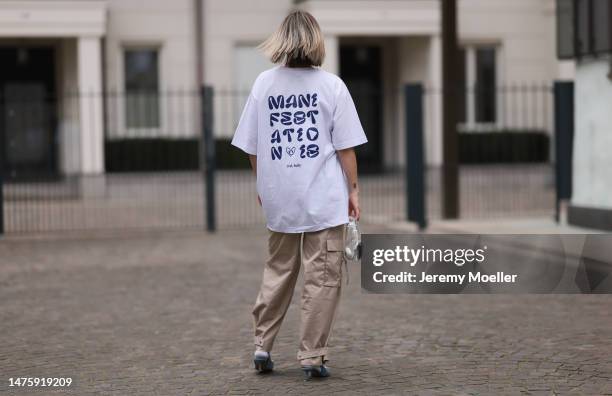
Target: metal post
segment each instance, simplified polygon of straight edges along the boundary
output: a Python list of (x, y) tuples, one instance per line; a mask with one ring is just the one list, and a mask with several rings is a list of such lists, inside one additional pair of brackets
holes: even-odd
[(458, 137), (457, 132), (458, 113), (457, 108), (458, 102), (457, 97), (459, 89), (458, 84), (460, 80), (457, 74), (460, 69), (458, 66), (457, 22), (457, 11), (456, 0), (439, 0), (442, 12), (442, 61), (443, 87), (442, 91), (443, 99), (443, 190), (442, 199), (443, 217), (447, 219), (454, 219), (459, 217)]
[(201, 93), (202, 119), (202, 137), (200, 145), (200, 154), (201, 158), (200, 163), (203, 170), (205, 203), (205, 220), (207, 229), (210, 233), (216, 231), (215, 179), (215, 141), (213, 131), (213, 99), (214, 91), (211, 86), (201, 86)]
[[(0, 235), (3, 235), (5, 233), (4, 224), (4, 197), (3, 186), (4, 182), (3, 177), (3, 167), (0, 163)], [(0, 155), (0, 162), (3, 161), (2, 155)], [(4, 147), (0, 147), (1, 150)]]
[(416, 222), (422, 231), (426, 226), (425, 203), (425, 190), (424, 175), (425, 171), (424, 160), (423, 117), (423, 86), (420, 84), (409, 84), (404, 86), (405, 104), (406, 126), (406, 180), (407, 220)]
[(574, 121), (574, 83), (570, 81), (555, 81), (554, 86), (554, 105), (555, 161), (555, 183), (556, 187), (555, 218), (558, 223), (560, 220), (560, 207), (561, 201), (570, 199), (572, 195), (572, 169), (573, 147)]
[[(0, 126), (0, 235), (3, 235), (5, 233), (4, 220), (4, 194), (3, 190), (4, 180), (5, 142), (4, 128)], [(4, 110), (4, 98), (0, 96), (0, 114), (3, 114)]]

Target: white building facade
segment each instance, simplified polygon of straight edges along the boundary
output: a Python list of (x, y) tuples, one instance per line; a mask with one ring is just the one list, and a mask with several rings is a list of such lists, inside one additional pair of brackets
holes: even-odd
[[(101, 99), (75, 101), (62, 112), (63, 116), (59, 123), (59, 131), (51, 131), (52, 127), (38, 122), (23, 128), (10, 128), (22, 120), (12, 121), (10, 115), (12, 102), (17, 107), (23, 102), (20, 96), (29, 91), (30, 97), (44, 101), (59, 89), (77, 89), (93, 92), (101, 92), (103, 79), (102, 62), (103, 39), (107, 31), (107, 4), (100, 1), (74, 2), (58, 1), (1, 1), (0, 6), (0, 48), (2, 52), (3, 74), (0, 89), (6, 111), (2, 116), (9, 161), (11, 153), (18, 164), (47, 162), (49, 156), (58, 155), (58, 166), (68, 172), (79, 170), (84, 173), (98, 173), (104, 171), (103, 150), (103, 104)], [(70, 131), (87, 131), (87, 137), (84, 133), (77, 136), (82, 145), (72, 148), (62, 146), (51, 148), (55, 139), (59, 140)], [(45, 66), (36, 68), (35, 62), (41, 62)], [(21, 108), (25, 113), (29, 113), (30, 108)], [(24, 148), (23, 152), (17, 152), (18, 148)], [(53, 149), (58, 152), (49, 154)]]
[[(359, 109), (370, 141), (367, 150), (376, 152), (363, 153), (386, 168), (404, 164), (404, 143), (402, 85), (409, 83), (421, 83), (432, 92), (425, 99), (426, 157), (428, 164), (439, 165), (442, 158), (441, 131), (441, 49), (440, 2), (436, 0), (308, 0), (298, 2), (298, 6), (310, 12), (318, 19), (325, 35), (327, 56), (324, 68), (341, 76), (355, 93), (360, 87), (375, 94), (371, 101), (379, 101), (379, 107), (369, 105)], [(529, 0), (506, 1), (500, 0), (458, 0), (458, 31), (465, 67), (465, 85), (474, 86), (479, 80), (479, 70), (487, 67), (493, 69), (494, 86), (517, 83), (551, 83), (554, 79), (573, 79), (573, 62), (559, 62), (555, 56), (556, 40), (555, 32), (556, 8), (554, 0), (533, 1)], [(241, 91), (247, 90), (259, 71), (271, 66), (255, 48), (280, 22), (294, 2), (289, 0), (252, 1), (246, 5), (241, 1), (207, 0), (205, 12), (205, 31), (206, 53), (211, 55), (205, 63), (205, 78), (207, 83), (220, 87), (233, 87)], [(473, 97), (466, 97), (466, 124), (478, 124)], [(217, 132), (228, 138), (232, 132), (232, 124)], [(503, 113), (503, 100), (498, 100), (496, 112)], [(218, 110), (217, 119), (228, 118)]]
[[(170, 135), (194, 137), (197, 117), (194, 99), (169, 106), (166, 99), (181, 91), (186, 98), (188, 90), (196, 90), (196, 33), (194, 29), (194, 2), (190, 0), (117, 0), (113, 1), (81, 0), (77, 1), (45, 0), (27, 1), (0, 1), (0, 61), (4, 66), (0, 84), (0, 95), (4, 101), (3, 126), (6, 130), (7, 156), (5, 167), (8, 174), (47, 173), (97, 175), (105, 173), (105, 139)], [(167, 123), (180, 117), (181, 127), (172, 126)]]
[[(0, 47), (3, 59), (14, 65), (1, 81), (4, 96), (28, 90), (59, 94), (57, 129), (48, 133), (41, 125), (31, 127), (33, 137), (48, 145), (58, 142), (52, 149), (40, 148), (38, 152), (24, 152), (14, 161), (45, 163), (37, 157), (53, 157), (58, 172), (97, 174), (105, 172), (104, 141), (124, 138), (161, 137), (196, 139), (200, 133), (198, 91), (202, 82), (215, 88), (215, 132), (219, 139), (230, 138), (246, 93), (257, 74), (272, 65), (255, 49), (278, 25), (289, 10), (298, 6), (317, 16), (325, 35), (327, 55), (324, 68), (341, 76), (354, 91), (365, 90), (378, 106), (362, 106), (362, 117), (371, 143), (362, 156), (385, 169), (405, 164), (403, 117), (401, 88), (406, 83), (421, 83), (433, 93), (426, 100), (426, 159), (431, 164), (441, 163), (441, 95), (434, 92), (441, 89), (440, 4), (438, 0), (208, 0), (43, 0), (1, 1), (0, 5)], [(573, 78), (572, 62), (559, 62), (555, 55), (555, 0), (458, 0), (459, 35), (465, 67), (465, 84), (472, 85), (486, 78), (493, 87), (516, 82), (549, 82), (561, 78)], [(472, 98), (467, 97), (465, 124), (479, 124), (478, 110)], [(38, 56), (54, 70), (51, 77), (31, 64)], [(179, 104), (168, 99), (178, 92), (188, 98)], [(33, 70), (41, 74), (33, 79), (23, 78), (24, 73), (33, 76)], [(14, 143), (26, 147), (17, 135)], [(499, 102), (493, 113), (503, 111)], [(69, 92), (80, 93), (71, 98)]]

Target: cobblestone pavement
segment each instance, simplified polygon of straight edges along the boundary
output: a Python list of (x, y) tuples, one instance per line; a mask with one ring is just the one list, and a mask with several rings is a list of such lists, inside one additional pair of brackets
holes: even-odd
[[(69, 394), (158, 395), (209, 394), (420, 394), (425, 395), (470, 394), (612, 394), (612, 297), (601, 295), (531, 296), (427, 295), (373, 295), (361, 293), (357, 265), (352, 265), (350, 283), (345, 289), (333, 337), (332, 378), (305, 382), (295, 360), (298, 328), (298, 307), (292, 305), (273, 352), (277, 370), (271, 375), (256, 375), (251, 366), (252, 341), (250, 310), (258, 288), (265, 254), (265, 231), (226, 231), (212, 236), (194, 232), (141, 234), (49, 239), (8, 238), (0, 242), (0, 394), (27, 394), (25, 390), (8, 389), (8, 378), (19, 376), (71, 376), (75, 380)], [(29, 393), (42, 395), (52, 393), (41, 389)]]

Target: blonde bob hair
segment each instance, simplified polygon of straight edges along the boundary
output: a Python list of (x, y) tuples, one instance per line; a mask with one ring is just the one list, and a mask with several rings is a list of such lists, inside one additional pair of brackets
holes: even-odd
[(279, 28), (266, 40), (258, 47), (268, 56), (272, 63), (285, 65), (291, 67), (300, 67), (321, 66), (325, 56), (325, 49), (323, 37), (319, 24), (316, 20), (310, 13), (299, 10), (294, 10), (283, 21)]

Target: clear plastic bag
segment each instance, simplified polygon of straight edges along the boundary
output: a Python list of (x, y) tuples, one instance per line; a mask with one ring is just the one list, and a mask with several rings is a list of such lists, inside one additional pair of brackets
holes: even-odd
[(355, 261), (360, 260), (361, 256), (361, 235), (358, 222), (353, 217), (349, 217), (349, 222), (346, 227), (344, 245), (344, 255), (347, 260), (351, 261)]

